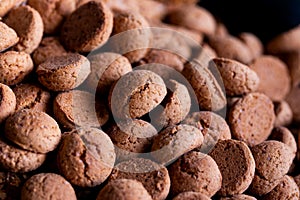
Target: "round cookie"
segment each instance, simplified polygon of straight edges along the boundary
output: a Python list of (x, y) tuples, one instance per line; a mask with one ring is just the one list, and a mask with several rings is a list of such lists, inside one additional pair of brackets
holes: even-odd
[(58, 38), (49, 36), (50, 37), (47, 37), (43, 38), (38, 48), (33, 52), (32, 57), (35, 64), (36, 65), (38, 65), (46, 61), (48, 58), (56, 56), (60, 56), (65, 54), (67, 53), (63, 46), (61, 44)]
[(189, 191), (190, 192), (184, 192), (179, 194), (171, 200), (183, 200), (181, 199), (188, 200), (211, 200), (210, 198), (205, 195), (204, 195), (201, 193), (197, 192), (193, 192)]
[(14, 85), (21, 82), (33, 69), (34, 67), (33, 62), (29, 54), (22, 52), (10, 51), (8, 51), (0, 55), (0, 82), (5, 84), (8, 85)]
[(80, 85), (87, 77), (90, 72), (90, 64), (89, 60), (85, 57), (79, 54), (75, 53), (70, 53), (66, 55), (52, 57), (47, 60), (43, 63), (39, 65), (36, 71), (38, 78), (39, 82), (43, 85), (48, 89), (54, 91), (65, 91), (73, 89)]
[(300, 98), (300, 88), (297, 86), (293, 86), (295, 87), (292, 87), (290, 92), (287, 96), (285, 100), (287, 100), (286, 101), (290, 107), (292, 111), (293, 117), (293, 121), (298, 122), (300, 121), (300, 108), (298, 99)]
[(186, 63), (185, 67), (182, 73), (187, 80), (188, 80), (192, 87), (197, 98), (200, 109), (211, 111), (214, 110), (219, 110), (223, 108), (225, 106), (226, 102), (225, 91), (223, 91), (223, 89), (219, 84), (215, 75), (210, 69), (201, 65), (201, 64), (194, 60), (194, 61)]
[(51, 173), (41, 173), (33, 176), (26, 181), (22, 188), (21, 196), (21, 200), (44, 199), (56, 199), (73, 200), (77, 200), (76, 195), (74, 190), (71, 184), (68, 182), (61, 176), (57, 174)]
[(274, 124), (275, 128), (277, 126), (285, 126), (289, 125), (292, 121), (293, 117), (293, 113), (290, 106), (289, 105), (286, 101), (282, 101), (278, 102), (275, 102), (274, 105), (275, 114), (276, 116)]
[(0, 21), (0, 31), (1, 35), (0, 40), (0, 52), (1, 52), (7, 49), (12, 46), (14, 46), (17, 42), (18, 44), (19, 39), (16, 32), (11, 28), (9, 27), (4, 23)]
[(222, 197), (218, 200), (257, 200), (256, 198), (248, 195), (242, 194), (238, 194), (240, 195), (234, 195), (230, 197)]
[(18, 148), (9, 143), (3, 139), (0, 139), (0, 166), (5, 169), (10, 171), (11, 172), (21, 172), (19, 173), (32, 171), (34, 170), (41, 166), (44, 162), (46, 158), (46, 154), (41, 154), (28, 151)]
[(41, 111), (29, 109), (24, 109), (17, 112), (12, 115), (6, 120), (5, 127), (5, 137), (23, 149), (34, 152), (39, 153), (46, 153), (54, 150), (58, 145), (60, 141), (61, 137), (61, 132), (59, 127), (56, 121), (51, 117), (47, 114)]
[(0, 124), (8, 117), (12, 114), (14, 113), (16, 106), (16, 97), (12, 90), (7, 86), (4, 84), (0, 83)]
[(140, 156), (144, 153), (150, 152), (152, 143), (153, 141), (153, 137), (157, 134), (157, 130), (149, 123), (142, 120), (137, 119), (129, 121), (119, 121), (115, 124), (111, 125), (107, 132), (115, 146), (117, 157), (118, 161)]
[(283, 179), (275, 179), (269, 180), (262, 177), (261, 178), (259, 174), (256, 174), (254, 177), (252, 182), (249, 188), (249, 192), (252, 194), (260, 196), (262, 196), (268, 193), (274, 189), (281, 181)]
[(255, 168), (255, 162), (251, 152), (248, 146), (244, 142), (235, 140), (219, 140), (212, 151), (209, 154), (216, 162), (221, 172), (222, 176), (222, 184), (221, 188), (218, 192), (219, 195), (224, 196), (234, 195), (238, 194), (242, 194), (248, 188), (252, 181), (254, 176)]
[(109, 178), (109, 182), (116, 179), (133, 179), (141, 182), (145, 188), (154, 200), (162, 200), (166, 198), (169, 192), (170, 186), (170, 179), (167, 168), (152, 161), (147, 159), (141, 158), (133, 158), (133, 159), (126, 161), (120, 163), (115, 166)]
[(102, 2), (91, 1), (76, 9), (66, 20), (63, 24), (61, 31), (61, 40), (64, 45), (68, 50), (80, 52), (87, 52), (91, 51), (96, 48), (102, 46), (108, 39), (112, 31), (113, 25), (113, 17), (112, 13), (108, 7)]
[(93, 187), (102, 183), (107, 179), (111, 172), (113, 168), (115, 161), (115, 155), (114, 146), (109, 137), (105, 133), (98, 129), (94, 128), (86, 128), (84, 129), (75, 129), (70, 132), (65, 132), (62, 137), (57, 157), (57, 163), (59, 170), (64, 177), (72, 184), (82, 187)]
[(201, 152), (204, 153), (208, 153), (214, 146), (217, 142), (218, 140), (222, 140), (231, 139), (231, 134), (230, 129), (225, 119), (220, 116), (219, 115), (212, 112), (206, 111), (198, 111), (200, 112), (196, 112), (189, 114), (181, 124), (185, 124), (193, 126), (199, 129), (202, 133), (204, 137), (204, 140), (202, 145), (198, 148), (196, 150)]
[(151, 155), (158, 163), (167, 164), (173, 161), (181, 156), (186, 153), (196, 148), (201, 146), (203, 142), (203, 136), (200, 130), (193, 126), (183, 124), (181, 125), (176, 125), (170, 126), (163, 130), (154, 138), (151, 150)]
[(254, 60), (252, 64), (249, 67), (256, 72), (260, 80), (259, 86), (257, 91), (261, 92), (265, 94), (270, 97), (271, 100), (275, 101), (279, 101), (284, 100), (290, 90), (291, 79), (289, 73), (287, 66), (280, 60), (277, 58), (269, 55), (267, 56), (262, 56)]
[(20, 84), (13, 88), (13, 91), (16, 97), (16, 109), (14, 110), (18, 111), (24, 109), (32, 109), (41, 111), (46, 112), (50, 110), (50, 103), (51, 105), (50, 99), (51, 97), (49, 92), (45, 90), (41, 87), (35, 84), (25, 83), (24, 84)]
[(284, 61), (288, 68), (289, 72), (291, 78), (292, 86), (298, 86), (300, 82), (300, 70), (299, 66), (300, 62), (300, 52), (298, 51), (294, 52), (292, 52), (282, 55), (280, 55), (280, 58)]
[(41, 17), (39, 13), (34, 9), (29, 6), (25, 5), (25, 6), (16, 7), (10, 11), (6, 19), (5, 18), (5, 23), (9, 26), (14, 29), (19, 37), (19, 41), (13, 48), (14, 50), (19, 51), (23, 51), (26, 53), (31, 54), (38, 46), (42, 39), (44, 27), (43, 26), (43, 22)]
[(288, 200), (286, 199), (293, 200), (298, 200), (300, 195), (299, 194), (299, 189), (293, 178), (289, 176), (285, 175), (279, 184), (270, 192), (264, 196), (263, 197), (262, 199), (265, 200)]
[(257, 74), (247, 66), (237, 61), (231, 60), (232, 59), (220, 58), (215, 58), (210, 62), (214, 62), (211, 64), (215, 64), (222, 78), (226, 92), (227, 95), (232, 96), (237, 96), (246, 94), (252, 92), (256, 91), (259, 85), (260, 81), (260, 80)]
[(24, 183), (28, 177), (28, 175), (23, 173), (23, 174), (16, 173), (10, 172), (0, 172), (0, 195), (2, 199), (12, 200), (16, 199), (20, 199), (21, 195), (21, 189)]
[(205, 66), (203, 67), (209, 66), (209, 61), (210, 63), (211, 59), (218, 57), (217, 56), (216, 52), (206, 43), (205, 43), (201, 45), (203, 46), (202, 47), (198, 55), (196, 55), (195, 60), (203, 66)]
[(261, 143), (255, 146), (251, 149), (256, 165), (256, 174), (259, 174), (261, 178), (263, 178), (269, 180), (279, 179), (283, 177), (288, 171), (293, 161), (293, 156), (294, 158), (292, 151), (289, 147), (289, 146), (281, 142), (273, 140), (269, 140)]
[(88, 56), (89, 59), (91, 63), (91, 72), (88, 77), (86, 81), (87, 86), (90, 90), (95, 91), (95, 90), (99, 93), (98, 95), (106, 94), (109, 92), (110, 88), (113, 84), (116, 81), (120, 78), (127, 73), (132, 71), (132, 67), (130, 63), (127, 58), (119, 54), (114, 53), (110, 52), (106, 52), (104, 53), (99, 53), (94, 55)]
[(267, 139), (271, 132), (275, 118), (275, 115), (272, 102), (266, 95), (259, 93), (250, 93), (237, 101), (231, 109), (229, 114), (229, 118), (228, 122), (231, 129), (232, 135), (239, 140), (244, 141), (248, 146), (253, 146), (262, 142)]
[(135, 180), (129, 179), (117, 179), (112, 181), (111, 181), (106, 185), (103, 188), (100, 192), (97, 197), (97, 200), (115, 200), (119, 199), (126, 200), (152, 200), (151, 196), (149, 194), (142, 184), (141, 182)]
[(18, 5), (19, 4), (25, 0), (3, 0), (1, 1), (0, 2), (0, 18), (6, 15), (13, 7)]
[(146, 114), (152, 110), (158, 105), (162, 102), (167, 93), (167, 90), (164, 82), (162, 78), (155, 73), (147, 70), (135, 70), (137, 71), (130, 72), (122, 76), (114, 86), (111, 90), (110, 95), (110, 107), (112, 111), (113, 116), (121, 119), (138, 118)]
[(281, 127), (275, 127), (272, 131), (270, 137), (269, 135), (269, 140), (274, 140), (282, 142), (287, 145), (289, 146), (292, 151), (292, 153), (296, 155), (297, 149), (297, 144), (295, 138), (289, 129), (288, 129), (284, 127), (280, 126)]
[(216, 194), (221, 187), (222, 183), (222, 176), (217, 164), (209, 155), (203, 154), (199, 152), (191, 151), (181, 157), (169, 167), (169, 173), (171, 181), (171, 194), (174, 196), (180, 193), (189, 191), (198, 192), (207, 196), (211, 197)]
[(95, 96), (89, 92), (78, 90), (71, 90), (71, 91), (59, 93), (55, 98), (53, 102), (53, 111), (54, 115), (57, 120), (62, 126), (68, 130), (71, 130), (77, 127), (99, 127), (103, 125), (108, 121), (109, 117), (109, 113), (104, 104), (95, 100)]
[(37, 10), (40, 14), (43, 21), (44, 27), (44, 32), (47, 34), (55, 33), (58, 29), (62, 23), (65, 17), (72, 13), (75, 10), (76, 6), (76, 2), (72, 0), (56, 0), (52, 1), (44, 0), (28, 0), (27, 4)]
[(262, 43), (259, 38), (255, 35), (249, 32), (244, 32), (238, 35), (239, 38), (249, 49), (252, 55), (253, 59), (257, 58), (263, 54), (264, 48), (263, 44)]

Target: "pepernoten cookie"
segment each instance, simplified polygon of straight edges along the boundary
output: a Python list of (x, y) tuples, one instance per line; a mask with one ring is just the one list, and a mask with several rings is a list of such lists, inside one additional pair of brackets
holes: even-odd
[(172, 199), (173, 200), (183, 200), (181, 199), (188, 200), (211, 200), (210, 198), (203, 194), (198, 192), (194, 192), (188, 191), (190, 192), (184, 192), (179, 194)]
[(274, 107), (276, 118), (274, 124), (275, 128), (277, 126), (285, 126), (289, 125), (292, 121), (293, 117), (293, 112), (291, 108), (287, 102), (285, 101), (279, 101), (281, 102), (276, 102), (274, 103)]
[(4, 23), (0, 21), (0, 31), (1, 35), (0, 40), (0, 52), (1, 52), (14, 45), (19, 41), (19, 39), (16, 32), (11, 28)]
[(2, 17), (6, 15), (12, 8), (19, 5), (20, 3), (24, 1), (25, 0), (2, 0), (0, 3), (0, 17)]
[(131, 179), (118, 179), (111, 181), (106, 185), (103, 188), (100, 192), (97, 197), (97, 200), (116, 200), (120, 199), (125, 200), (152, 200), (152, 198), (144, 187), (142, 183), (138, 181)]
[(241, 194), (247, 190), (253, 179), (255, 170), (255, 162), (251, 152), (248, 146), (244, 142), (230, 139), (231, 140), (219, 140), (213, 149), (209, 154), (216, 162), (221, 172), (222, 176), (222, 184), (221, 188), (218, 192), (219, 195), (224, 196), (234, 195)]
[(0, 198), (10, 200), (20, 199), (21, 193), (21, 189), (24, 183), (28, 178), (28, 174), (24, 173), (19, 173), (7, 172), (1, 171), (0, 174)]
[(257, 200), (256, 198), (248, 195), (242, 194), (238, 194), (240, 195), (234, 195), (230, 197), (222, 197), (218, 200)]
[(141, 182), (145, 188), (154, 200), (162, 200), (166, 198), (169, 192), (170, 186), (170, 179), (167, 168), (152, 161), (147, 159), (141, 158), (133, 158), (133, 159), (126, 161), (120, 163), (115, 166), (109, 178), (109, 182), (118, 179), (133, 179)]
[(255, 35), (249, 32), (244, 32), (238, 35), (239, 38), (249, 49), (252, 55), (253, 59), (257, 58), (263, 54), (264, 48), (262, 43), (259, 38)]
[(0, 83), (0, 124), (8, 117), (12, 114), (13, 114), (16, 107), (16, 97), (14, 93), (13, 92), (10, 87), (4, 84)]
[(116, 157), (113, 144), (109, 137), (102, 131), (98, 129), (94, 128), (87, 128), (83, 129), (75, 129), (70, 132), (65, 132), (62, 137), (57, 157), (57, 163), (59, 170), (64, 177), (72, 184), (82, 187), (92, 187), (98, 185), (102, 183), (107, 179), (111, 172), (113, 168), (115, 161)]
[(69, 54), (58, 56), (52, 57), (47, 60), (38, 66), (36, 70), (38, 77), (39, 82), (43, 85), (48, 89), (52, 91), (65, 91), (73, 89), (80, 85), (87, 77), (90, 72), (90, 64), (89, 60), (85, 57), (79, 54), (75, 53), (69, 53)]
[(257, 173), (254, 177), (252, 182), (248, 190), (249, 192), (250, 193), (257, 196), (262, 196), (268, 193), (272, 190), (280, 183), (281, 179), (273, 179), (269, 180), (262, 177), (258, 174)]
[(22, 188), (21, 195), (21, 200), (44, 199), (56, 199), (73, 200), (77, 200), (76, 195), (72, 185), (61, 176), (57, 174), (51, 173), (41, 173), (33, 176), (28, 179), (25, 183)]
[(253, 146), (262, 142), (267, 139), (271, 132), (275, 118), (274, 107), (272, 101), (265, 95), (261, 93), (250, 93), (238, 100), (230, 110), (228, 122), (231, 129), (232, 135), (236, 139), (244, 141), (248, 146)]
[(191, 151), (181, 157), (168, 168), (171, 180), (171, 192), (172, 196), (178, 195), (179, 193), (191, 191), (198, 192), (207, 196), (211, 197), (217, 193), (217, 191), (221, 189), (222, 181), (222, 176), (217, 164), (213, 159), (213, 158), (208, 155), (199, 152)]

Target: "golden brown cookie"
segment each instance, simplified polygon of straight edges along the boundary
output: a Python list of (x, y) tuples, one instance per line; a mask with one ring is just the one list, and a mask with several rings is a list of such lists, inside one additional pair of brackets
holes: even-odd
[(34, 9), (29, 6), (25, 5), (27, 6), (23, 6), (17, 7), (11, 10), (5, 20), (5, 23), (9, 26), (14, 29), (19, 37), (19, 41), (13, 48), (14, 50), (19, 51), (23, 51), (26, 53), (31, 54), (38, 46), (42, 39), (44, 27), (43, 24), (42, 19), (39, 13)]
[(93, 50), (98, 47), (102, 46), (108, 39), (112, 31), (113, 23), (113, 17), (112, 13), (108, 7), (102, 2), (91, 1), (76, 9), (66, 20), (63, 24), (60, 35), (61, 36), (61, 40), (64, 45), (68, 50), (80, 52), (89, 52)]
[(220, 200), (257, 200), (256, 198), (248, 195), (242, 194), (238, 194), (240, 195), (234, 195), (230, 197), (221, 197)]
[(73, 89), (80, 85), (87, 77), (90, 72), (90, 64), (89, 60), (85, 57), (79, 54), (75, 53), (70, 53), (66, 55), (52, 57), (47, 60), (43, 63), (39, 65), (36, 71), (38, 78), (39, 82), (43, 85), (48, 89), (54, 91), (65, 91)]
[(261, 93), (250, 93), (237, 101), (234, 105), (230, 110), (228, 122), (232, 132), (232, 134), (236, 139), (244, 141), (248, 146), (253, 146), (262, 142), (267, 139), (271, 132), (275, 118), (275, 115), (272, 101), (265, 95)]
[(226, 92), (227, 95), (232, 96), (237, 96), (246, 94), (252, 92), (256, 91), (259, 85), (260, 81), (259, 77), (258, 76), (255, 71), (252, 70), (247, 66), (237, 61), (229, 59), (223, 58), (214, 58), (211, 62), (216, 65), (217, 68), (222, 78)]
[(73, 200), (77, 200), (76, 195), (72, 185), (61, 176), (57, 174), (51, 173), (40, 173), (33, 176), (26, 181), (22, 188), (21, 196), (21, 200), (44, 199), (56, 199)]
[(16, 104), (16, 97), (11, 88), (4, 84), (0, 83), (0, 124), (8, 117), (15, 112)]
[(54, 150), (58, 145), (60, 141), (61, 137), (61, 132), (59, 127), (56, 121), (52, 117), (45, 113), (41, 111), (29, 109), (24, 109), (17, 112), (12, 115), (6, 120), (5, 127), (5, 137), (20, 147), (26, 150), (38, 153), (47, 153)]
[(15, 45), (19, 40), (19, 39), (16, 32), (11, 28), (4, 23), (0, 21), (0, 31), (1, 35), (0, 40), (0, 52), (5, 50), (10, 47)]
[(258, 174), (257, 173), (254, 177), (252, 182), (249, 188), (249, 192), (254, 195), (262, 196), (270, 192), (271, 191), (281, 182), (282, 178), (280, 179), (273, 179), (269, 180), (262, 177)]
[(191, 151), (181, 157), (169, 167), (169, 172), (171, 180), (171, 194), (174, 196), (180, 193), (189, 191), (198, 192), (207, 196), (211, 197), (217, 193), (217, 191), (221, 189), (222, 181), (222, 176), (217, 164), (209, 155), (203, 154), (199, 152)]
[(287, 66), (279, 59), (273, 56), (267, 55), (269, 56), (262, 56), (254, 60), (252, 64), (249, 65), (250, 68), (256, 72), (260, 80), (259, 86), (258, 87), (258, 91), (263, 93), (270, 97), (272, 101), (279, 101), (284, 100), (284, 99), (290, 90), (291, 79), (289, 73)]
[(141, 158), (135, 158), (130, 160), (121, 162), (122, 163), (117, 164), (110, 175), (109, 182), (118, 179), (133, 179), (141, 182), (145, 188), (154, 200), (162, 200), (166, 198), (169, 192), (170, 186), (170, 179), (167, 168), (152, 161), (147, 159)]
[(136, 180), (130, 179), (118, 179), (111, 181), (106, 185), (104, 187), (100, 192), (97, 197), (97, 200), (115, 200), (119, 199), (126, 200), (152, 200), (152, 198), (144, 187), (142, 183)]
[(10, 51), (8, 51), (0, 55), (0, 82), (9, 85), (14, 85), (21, 82), (33, 69), (33, 63), (31, 58), (29, 54), (22, 52)]
[(179, 194), (171, 200), (183, 200), (181, 199), (190, 200), (211, 200), (210, 198), (203, 194), (198, 192), (193, 192), (189, 191), (191, 192), (184, 192)]
[(0, 2), (0, 17), (2, 17), (6, 15), (11, 9), (19, 4), (25, 0), (3, 0), (1, 1)]
[(257, 58), (263, 54), (264, 48), (262, 43), (259, 38), (255, 35), (251, 33), (247, 32), (242, 32), (244, 33), (239, 34), (239, 37), (243, 43), (247, 44), (246, 45), (249, 49), (252, 55), (253, 59)]
[(254, 176), (255, 168), (255, 162), (251, 152), (245, 142), (234, 140), (219, 140), (212, 151), (209, 154), (216, 162), (221, 172), (222, 176), (222, 186), (218, 193), (219, 195), (224, 196), (232, 195), (241, 194), (248, 188), (252, 181)]
[(275, 113), (276, 117), (275, 119), (274, 126), (285, 126), (289, 125), (292, 121), (293, 117), (293, 113), (290, 106), (289, 105), (286, 101), (281, 101), (279, 102), (275, 102), (274, 105)]
[(84, 129), (75, 129), (70, 132), (65, 132), (62, 139), (58, 153), (57, 159), (57, 163), (59, 170), (64, 177), (72, 184), (82, 187), (92, 187), (100, 184), (104, 182), (110, 174), (112, 170), (113, 166), (115, 162), (115, 155), (114, 146), (109, 137), (102, 131), (98, 129), (94, 128), (86, 128)]
[(40, 14), (43, 21), (44, 27), (44, 31), (46, 34), (50, 34), (56, 32), (62, 23), (65, 17), (72, 13), (75, 10), (76, 6), (76, 1), (72, 0), (55, 0), (51, 1), (45, 0), (28, 0), (27, 4), (38, 11)]
[(38, 65), (46, 61), (48, 58), (56, 56), (60, 56), (65, 54), (67, 53), (63, 46), (61, 44), (58, 38), (56, 37), (47, 37), (43, 38), (38, 48), (33, 52), (32, 57), (35, 64), (36, 65)]

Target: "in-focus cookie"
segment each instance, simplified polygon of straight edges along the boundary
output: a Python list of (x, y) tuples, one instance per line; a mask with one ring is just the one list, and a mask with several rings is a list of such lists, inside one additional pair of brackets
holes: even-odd
[(16, 97), (11, 88), (4, 84), (0, 83), (0, 124), (8, 117), (12, 114), (13, 114), (16, 107)]
[(171, 200), (183, 200), (181, 199), (190, 200), (211, 200), (210, 198), (203, 194), (198, 192), (193, 192), (189, 191), (191, 192), (184, 192), (179, 194)]
[(51, 173), (41, 173), (33, 176), (26, 181), (22, 188), (21, 196), (21, 200), (44, 199), (55, 199), (76, 200), (76, 196), (75, 192), (71, 184), (68, 182), (61, 176), (57, 174)]
[(257, 196), (262, 196), (268, 193), (272, 190), (281, 182), (282, 178), (280, 179), (273, 179), (269, 180), (263, 177), (262, 177), (258, 174), (257, 173), (254, 177), (252, 182), (248, 190), (249, 192), (250, 193)]
[(64, 133), (58, 152), (57, 160), (57, 164), (60, 172), (70, 183), (82, 187), (92, 187), (98, 185), (104, 182), (110, 174), (114, 165), (115, 161), (115, 155), (114, 146), (109, 137), (102, 131), (98, 129), (94, 128), (87, 128), (83, 129), (74, 129), (73, 131)]
[(243, 43), (248, 47), (252, 55), (253, 59), (257, 58), (263, 54), (264, 48), (262, 43), (259, 38), (255, 35), (251, 33), (247, 32), (242, 32), (244, 33), (239, 34), (239, 36), (238, 36)]
[(222, 181), (222, 176), (217, 164), (210, 156), (199, 152), (192, 151), (186, 154), (181, 157), (169, 167), (169, 172), (171, 180), (171, 192), (172, 196), (178, 195), (179, 193), (191, 191), (198, 192), (207, 196), (211, 197), (216, 194), (219, 189), (221, 189)]
[(217, 193), (222, 196), (226, 196), (240, 194), (247, 190), (253, 179), (255, 170), (255, 162), (251, 152), (248, 146), (244, 142), (235, 140), (219, 140), (212, 151), (209, 154), (216, 162), (221, 172), (222, 176), (222, 187)]
[(5, 50), (10, 47), (16, 44), (19, 40), (19, 39), (16, 32), (11, 28), (9, 27), (4, 23), (0, 21), (0, 31), (1, 35), (0, 40), (0, 52)]
[(22, 52), (10, 51), (8, 51), (0, 55), (0, 82), (5, 84), (8, 85), (14, 85), (21, 82), (33, 69), (34, 67), (33, 62), (29, 54)]
[(286, 101), (282, 101), (278, 102), (275, 102), (274, 105), (275, 114), (276, 116), (274, 124), (275, 128), (277, 126), (285, 126), (289, 125), (292, 121), (293, 117), (293, 113), (290, 106), (289, 105)]
[(130, 160), (122, 162), (116, 165), (113, 170), (109, 178), (109, 182), (116, 179), (133, 179), (141, 182), (145, 188), (154, 200), (162, 200), (166, 198), (169, 192), (170, 186), (170, 179), (167, 168), (152, 161), (147, 159), (141, 158), (135, 158)]
[(27, 6), (23, 6), (17, 7), (11, 10), (5, 20), (5, 23), (9, 26), (14, 29), (19, 37), (19, 42), (15, 45), (13, 49), (17, 51), (23, 51), (29, 54), (31, 54), (38, 46), (42, 39), (44, 27), (43, 26), (43, 22), (41, 17), (39, 13), (34, 9), (29, 6), (25, 5)]
[(151, 155), (158, 163), (167, 164), (173, 161), (181, 156), (186, 153), (196, 148), (201, 146), (203, 142), (203, 136), (200, 130), (193, 126), (182, 124), (180, 125), (176, 125), (170, 126), (163, 130), (154, 138), (153, 143), (151, 150)]
[(63, 24), (61, 31), (61, 40), (63, 44), (68, 50), (80, 52), (87, 52), (91, 51), (96, 48), (102, 46), (108, 39), (112, 31), (113, 25), (113, 17), (112, 13), (108, 7), (101, 1), (97, 2), (91, 1), (76, 9), (66, 20)]
[(230, 197), (221, 197), (220, 200), (257, 200), (256, 198), (248, 195), (242, 194), (238, 194), (240, 195), (234, 195)]
[(103, 188), (100, 192), (97, 197), (97, 200), (115, 200), (119, 199), (126, 200), (152, 200), (152, 198), (144, 187), (142, 183), (136, 180), (130, 179), (118, 179), (111, 181), (106, 185)]
[(265, 95), (261, 93), (250, 93), (237, 101), (231, 109), (229, 114), (229, 118), (228, 122), (232, 132), (233, 137), (239, 140), (246, 142), (247, 145), (252, 146), (260, 143), (267, 139), (271, 132), (275, 118), (275, 115), (272, 101)]
[(85, 57), (79, 54), (75, 53), (70, 53), (66, 55), (52, 57), (47, 60), (43, 63), (39, 65), (36, 71), (38, 78), (39, 82), (43, 85), (48, 89), (52, 91), (65, 91), (73, 89), (80, 85), (87, 77), (90, 72), (90, 64), (89, 60)]

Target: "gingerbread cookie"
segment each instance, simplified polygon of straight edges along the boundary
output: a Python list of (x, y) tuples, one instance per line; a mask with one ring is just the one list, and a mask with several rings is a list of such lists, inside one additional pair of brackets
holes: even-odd
[(16, 32), (11, 28), (4, 23), (0, 21), (0, 31), (1, 35), (0, 40), (0, 52), (5, 50), (14, 45), (19, 41), (19, 39)]
[(172, 199), (173, 200), (183, 200), (181, 199), (190, 200), (211, 200), (210, 198), (203, 194), (198, 192), (184, 192), (177, 195), (177, 196)]
[(0, 124), (8, 117), (12, 114), (13, 114), (16, 107), (16, 97), (11, 88), (4, 84), (0, 83)]
[(285, 126), (289, 125), (292, 121), (293, 117), (293, 112), (291, 108), (287, 102), (285, 101), (281, 101), (279, 102), (275, 102), (274, 104), (275, 114), (276, 116), (274, 124), (275, 128), (277, 126)]

